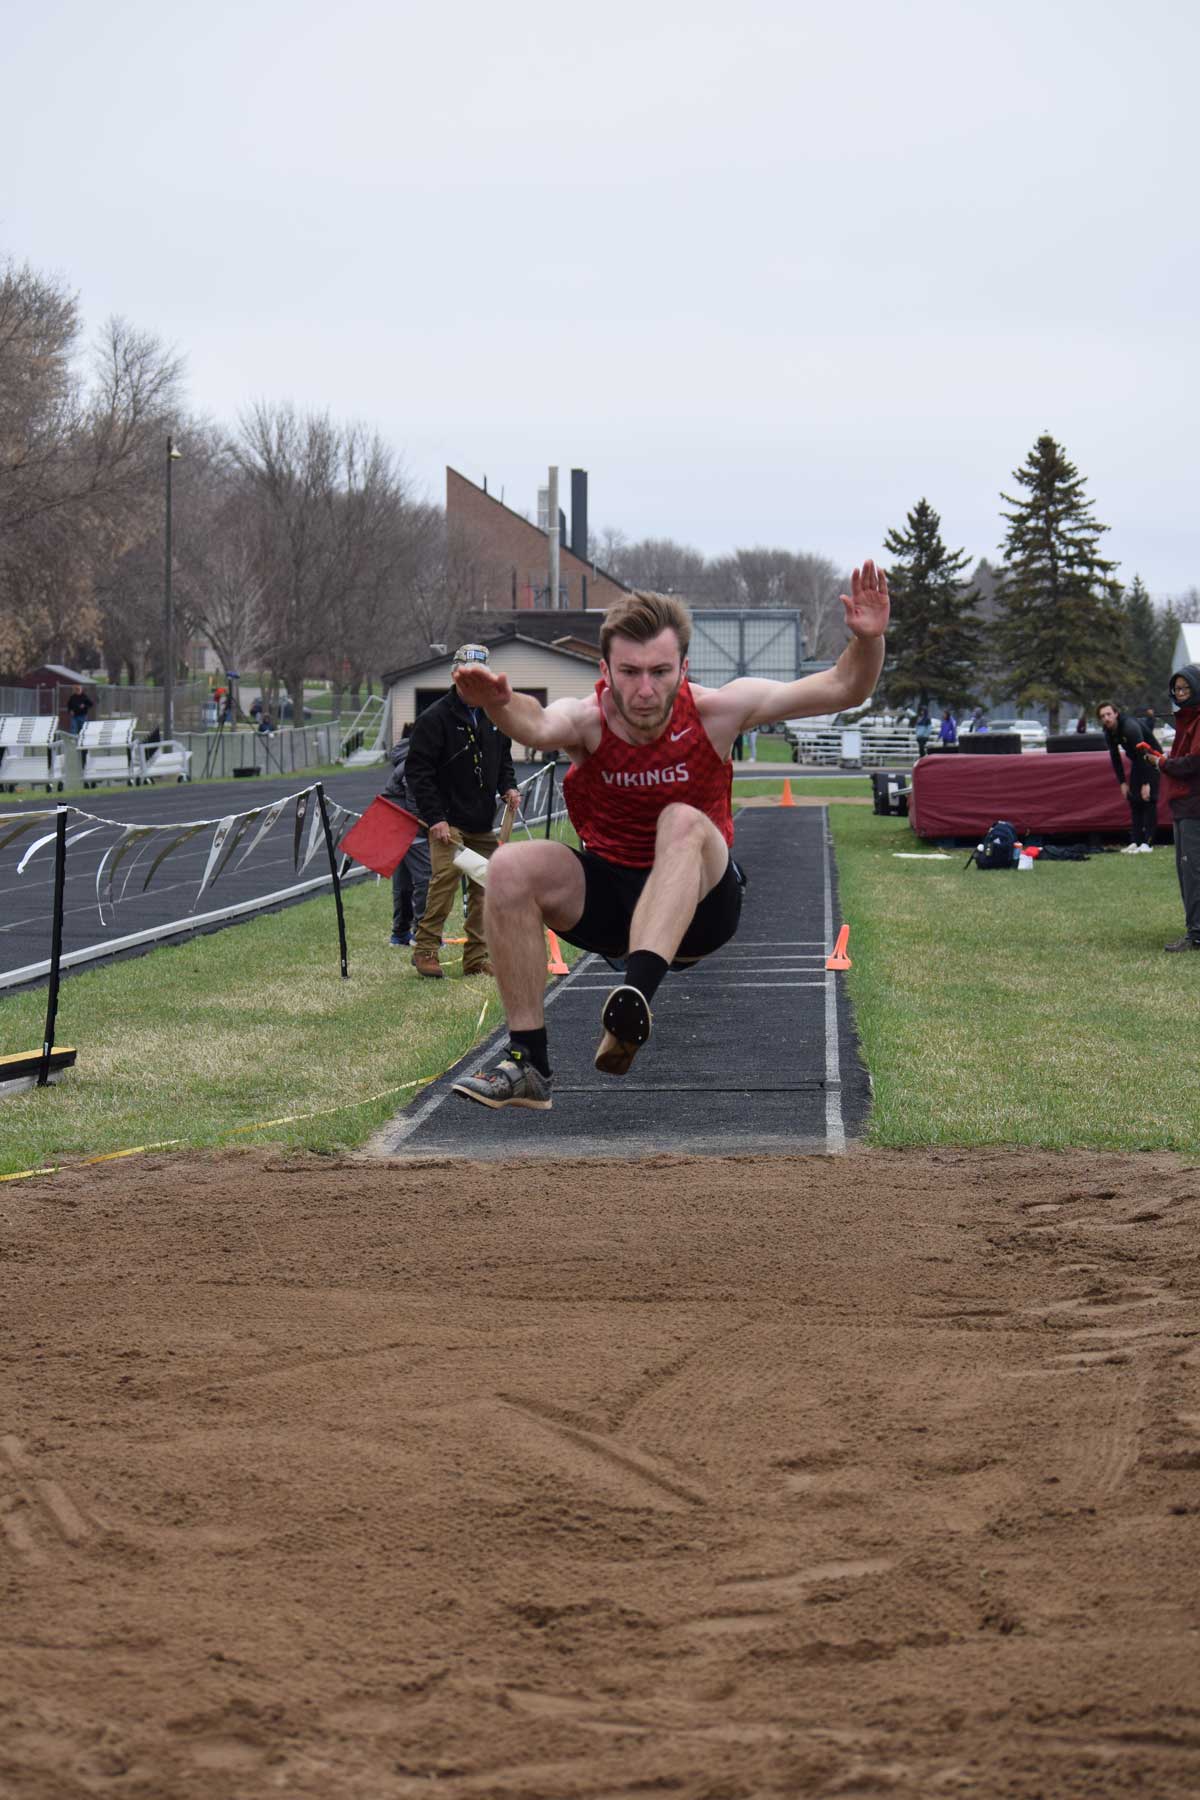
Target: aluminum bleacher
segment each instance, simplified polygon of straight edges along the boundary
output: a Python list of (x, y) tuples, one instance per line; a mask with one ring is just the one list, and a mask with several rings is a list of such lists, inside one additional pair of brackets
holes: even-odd
[(87, 721), (83, 726), (77, 740), (83, 759), (83, 777), (85, 787), (95, 786), (101, 782), (116, 780), (135, 786), (140, 778), (140, 746), (135, 745), (133, 735), (137, 718), (128, 716)]
[(19, 784), (45, 785), (47, 792), (63, 787), (63, 754), (57, 719), (54, 715), (28, 716), (7, 716), (0, 717), (0, 786), (12, 788)]

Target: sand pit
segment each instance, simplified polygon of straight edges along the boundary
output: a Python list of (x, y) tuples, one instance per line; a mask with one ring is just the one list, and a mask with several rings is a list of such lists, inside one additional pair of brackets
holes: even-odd
[(856, 1153), (844, 1158), (423, 1167), (233, 1156), (123, 1163), (0, 1188), (4, 1262), (0, 1456), (0, 1794), (29, 1800), (426, 1796), (571, 1797), (825, 1795), (1186, 1796), (1200, 1789), (1200, 1405), (1199, 1170), (1171, 1157)]

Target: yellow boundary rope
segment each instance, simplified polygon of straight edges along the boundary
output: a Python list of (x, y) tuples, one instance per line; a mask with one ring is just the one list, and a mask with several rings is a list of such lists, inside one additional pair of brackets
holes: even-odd
[[(457, 1056), (433, 1076), (417, 1078), (370, 1096), (298, 1115), (291, 1115), (227, 1129), (221, 1136), (234, 1136), (304, 1121), (371, 1104), (413, 1088), (430, 1085), (447, 1072), (461, 1057)], [(186, 1141), (177, 1138), (90, 1156), (66, 1164), (42, 1166), (0, 1176), (0, 1184), (58, 1173), (68, 1169), (87, 1167), (181, 1145)], [(480, 1033), (489, 1002), (485, 999), (474, 1029), (472, 1045)]]

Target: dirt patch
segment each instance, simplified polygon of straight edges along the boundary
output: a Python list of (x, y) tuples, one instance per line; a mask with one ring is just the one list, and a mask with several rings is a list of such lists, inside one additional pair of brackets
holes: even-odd
[(522, 1166), (292, 1162), (260, 1155), (144, 1160), (0, 1188), (5, 1300), (0, 1322), (0, 1793), (29, 1800), (396, 1796), (725, 1797), (774, 1795), (1185, 1796), (1200, 1788), (1200, 1304), (1197, 1276), (1200, 1170), (1173, 1157), (948, 1153)]

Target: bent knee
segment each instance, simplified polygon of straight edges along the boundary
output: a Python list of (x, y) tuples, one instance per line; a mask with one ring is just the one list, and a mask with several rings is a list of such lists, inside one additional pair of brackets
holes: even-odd
[(673, 802), (663, 809), (658, 821), (656, 834), (659, 843), (668, 842), (675, 845), (692, 840), (703, 841), (709, 822), (706, 815), (695, 807), (682, 802)]
[(531, 886), (531, 872), (520, 854), (521, 846), (501, 845), (489, 856), (486, 882), (489, 893), (502, 898), (518, 897), (528, 892)]
[(582, 888), (582, 872), (576, 859), (565, 845), (557, 843), (502, 844), (490, 856), (486, 885), (489, 898), (493, 904), (521, 906), (531, 902), (542, 908), (556, 902), (575, 882)]

